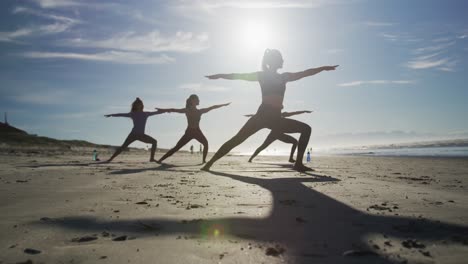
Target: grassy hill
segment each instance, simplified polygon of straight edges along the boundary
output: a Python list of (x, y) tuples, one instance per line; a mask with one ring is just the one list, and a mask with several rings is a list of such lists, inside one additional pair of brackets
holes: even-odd
[(109, 145), (101, 145), (81, 140), (61, 140), (45, 137), (28, 134), (28, 133), (22, 130), (6, 124), (0, 122), (0, 145), (10, 147), (47, 147), (63, 149), (82, 148), (109, 148), (114, 147)]

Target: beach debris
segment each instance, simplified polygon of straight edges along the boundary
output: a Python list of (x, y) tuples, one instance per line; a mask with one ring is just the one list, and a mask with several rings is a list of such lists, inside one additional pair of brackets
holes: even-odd
[(101, 236), (105, 237), (109, 237), (110, 235), (111, 234), (106, 231), (103, 231), (101, 234)]
[(17, 183), (25, 183), (29, 182), (29, 180), (16, 180)]
[(106, 256), (101, 256), (100, 259), (106, 259), (108, 257)]
[(82, 236), (84, 237), (80, 237), (74, 238), (70, 241), (80, 243), (87, 242), (99, 239), (95, 236)]
[(423, 255), (427, 257), (432, 257), (432, 256), (429, 251), (419, 250), (419, 252)]
[(426, 246), (418, 241), (413, 239), (408, 239), (404, 241), (403, 240), (402, 245), (406, 248), (425, 248)]
[(145, 205), (149, 204), (145, 201), (141, 201), (141, 202), (134, 203), (136, 204), (141, 205)]
[(353, 257), (370, 256), (377, 256), (378, 254), (372, 251), (368, 250), (348, 250), (343, 253), (343, 256)]
[(39, 221), (45, 221), (43, 222), (51, 221), (54, 219), (47, 217), (43, 217), (39, 219), (41, 220)]
[(220, 254), (219, 253), (219, 258), (220, 260), (224, 258), (224, 256), (228, 254), (228, 252), (224, 252)]
[(25, 250), (24, 248), (24, 253), (34, 255), (39, 254), (42, 252), (39, 250), (30, 248), (26, 248)]
[(272, 256), (276, 257), (284, 253), (285, 251), (286, 250), (282, 247), (278, 245), (275, 245), (275, 247), (268, 247), (265, 252), (266, 255), (268, 256)]
[(124, 241), (128, 239), (127, 235), (121, 235), (123, 236), (119, 236), (112, 239), (112, 241)]

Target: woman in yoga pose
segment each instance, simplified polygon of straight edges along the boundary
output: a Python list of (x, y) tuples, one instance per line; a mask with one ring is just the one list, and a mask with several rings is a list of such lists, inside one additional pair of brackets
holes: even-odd
[[(260, 147), (257, 148), (253, 154), (249, 159), (249, 162), (253, 162), (251, 161), (262, 151), (266, 148), (272, 143), (276, 140), (283, 141), (281, 142), (293, 144), (292, 145), (292, 146), (290, 154), (289, 162), (294, 163), (295, 163), (295, 161), (293, 157), (297, 146), (298, 141), (293, 137), (283, 133), (281, 134), (277, 134), (273, 131), (272, 130)], [(297, 111), (295, 112), (282, 112), (281, 115), (284, 118), (304, 113), (310, 113), (313, 111)], [(254, 115), (244, 115), (247, 117), (251, 117)]]
[(106, 162), (110, 162), (122, 152), (126, 148), (132, 143), (137, 140), (141, 141), (148, 144), (152, 144), (151, 152), (150, 161), (155, 162), (157, 161), (154, 158), (155, 153), (157, 146), (157, 141), (149, 135), (145, 134), (145, 130), (146, 122), (148, 117), (154, 115), (160, 114), (164, 113), (160, 111), (148, 112), (143, 111), (144, 105), (141, 99), (136, 97), (136, 100), (132, 103), (131, 112), (127, 113), (109, 114), (104, 117), (127, 117), (132, 119), (133, 123), (133, 128), (122, 145), (115, 152)]
[(186, 100), (186, 107), (181, 109), (169, 109), (155, 108), (159, 111), (165, 113), (182, 113), (186, 115), (188, 126), (184, 134), (178, 142), (175, 147), (168, 151), (158, 162), (160, 163), (172, 155), (189, 142), (190, 140), (195, 139), (201, 143), (204, 146), (203, 151), (203, 158), (202, 162), (205, 163), (208, 150), (208, 142), (206, 138), (202, 132), (199, 126), (201, 115), (206, 113), (214, 109), (229, 105), (231, 103), (216, 105), (206, 108), (201, 109), (197, 109), (197, 105), (199, 105), (199, 99), (197, 95), (193, 94)]
[(260, 85), (262, 94), (262, 102), (256, 114), (250, 118), (237, 134), (221, 146), (221, 147), (206, 165), (201, 170), (208, 170), (215, 162), (255, 133), (264, 128), (268, 128), (278, 134), (287, 133), (300, 133), (297, 158), (293, 168), (298, 171), (312, 170), (302, 164), (303, 157), (311, 132), (310, 126), (304, 123), (291, 119), (281, 117), (281, 110), (283, 107), (283, 101), (286, 88), (286, 83), (298, 80), (325, 71), (335, 70), (338, 65), (332, 66), (326, 66), (308, 69), (304, 71), (291, 73), (290, 72), (280, 73), (276, 72), (283, 66), (283, 59), (281, 53), (277, 50), (271, 49), (267, 49), (264, 54), (262, 62), (262, 71), (250, 73), (214, 74), (216, 75), (205, 76), (210, 79), (222, 79), (235, 80), (258, 81)]

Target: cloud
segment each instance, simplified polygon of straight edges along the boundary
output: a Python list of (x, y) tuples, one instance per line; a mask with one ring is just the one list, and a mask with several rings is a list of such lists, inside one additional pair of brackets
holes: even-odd
[(285, 0), (270, 1), (264, 0), (201, 0), (191, 1), (179, 0), (176, 6), (184, 8), (198, 8), (206, 10), (224, 8), (230, 8), (253, 9), (266, 9), (289, 8), (315, 8), (320, 7), (326, 5), (338, 3), (344, 1), (318, 0), (295, 0), (297, 1)]
[(398, 24), (392, 23), (384, 22), (368, 21), (364, 23), (366, 26), (373, 27), (388, 27), (393, 26)]
[(37, 59), (69, 59), (91, 61), (113, 62), (117, 63), (128, 64), (159, 64), (170, 63), (175, 61), (175, 59), (164, 54), (157, 56), (151, 56), (147, 54), (134, 52), (106, 51), (106, 52), (86, 54), (87, 53), (60, 52), (29, 52), (21, 53), (20, 55), (26, 58)]
[(200, 83), (187, 83), (179, 86), (179, 88), (184, 89), (190, 90), (196, 92), (204, 91), (209, 92), (223, 92), (229, 90), (229, 89), (225, 87), (219, 86), (208, 85)]
[(18, 39), (34, 36), (41, 36), (61, 33), (66, 31), (70, 28), (76, 24), (81, 23), (81, 21), (74, 19), (66, 17), (42, 12), (25, 7), (17, 7), (13, 9), (13, 14), (30, 14), (44, 18), (55, 21), (51, 24), (40, 25), (21, 28), (14, 31), (8, 32), (0, 32), (0, 42), (22, 42)]
[(355, 81), (344, 83), (338, 84), (338, 86), (347, 87), (358, 86), (371, 84), (374, 85), (393, 84), (397, 84), (401, 85), (406, 84), (412, 84), (416, 82), (413, 80), (371, 80), (367, 81), (357, 80), (359, 81)]
[(74, 0), (32, 0), (41, 7), (44, 8), (55, 8), (66, 7), (81, 6), (86, 4), (86, 3)]
[(8, 97), (13, 100), (20, 103), (24, 103), (42, 105), (57, 105), (66, 103), (70, 98), (70, 94), (68, 92), (61, 90), (44, 90), (40, 92), (36, 91), (25, 91), (21, 94), (10, 96)]
[(17, 42), (17, 39), (23, 37), (31, 35), (34, 31), (32, 29), (28, 28), (22, 28), (17, 30), (9, 32), (0, 32), (0, 42)]
[(147, 52), (181, 52), (190, 53), (199, 52), (208, 48), (208, 36), (206, 33), (196, 34), (189, 32), (184, 32), (180, 31), (171, 36), (163, 36), (157, 31), (153, 31), (146, 34), (138, 35), (132, 32), (128, 32), (123, 34), (106, 39), (100, 40), (94, 40), (78, 38), (66, 40), (61, 44), (76, 47), (101, 48), (130, 51)]
[(455, 41), (452, 41), (452, 42), (440, 44), (438, 45), (429, 46), (418, 48), (413, 51), (418, 54), (419, 54), (427, 52), (434, 52), (438, 51), (445, 50), (451, 46), (455, 45)]
[(61, 21), (67, 23), (73, 24), (82, 23), (80, 20), (63, 16), (44, 12), (26, 7), (20, 6), (18, 6), (13, 9), (12, 13), (15, 14), (29, 14), (57, 21)]

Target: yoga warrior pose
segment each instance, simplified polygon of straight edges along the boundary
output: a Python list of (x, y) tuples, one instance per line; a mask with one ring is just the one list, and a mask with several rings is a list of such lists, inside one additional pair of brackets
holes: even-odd
[[(160, 163), (172, 155), (189, 142), (190, 140), (195, 139), (201, 143), (204, 146), (203, 151), (203, 163), (207, 162), (206, 161), (206, 157), (208, 152), (208, 142), (206, 138), (200, 129), (199, 125), (201, 117), (201, 115), (206, 113), (214, 109), (229, 105), (230, 103), (223, 104), (219, 105), (215, 105), (210, 107), (201, 109), (197, 109), (197, 105), (199, 105), (199, 99), (197, 95), (193, 94), (186, 100), (186, 107), (181, 109), (169, 109), (155, 108), (162, 112), (177, 113), (184, 113), (187, 118), (188, 126), (184, 134), (178, 142), (175, 147), (168, 151), (158, 162)], [(190, 149), (193, 150), (193, 145)]]
[(132, 104), (131, 113), (127, 113), (109, 114), (104, 117), (128, 117), (132, 119), (134, 125), (132, 130), (129, 134), (124, 142), (106, 162), (110, 162), (122, 152), (126, 148), (132, 143), (137, 140), (141, 141), (148, 144), (152, 144), (151, 152), (150, 161), (155, 162), (157, 161), (154, 158), (155, 153), (157, 145), (157, 141), (150, 136), (145, 134), (145, 130), (146, 122), (148, 117), (154, 115), (160, 114), (164, 113), (160, 111), (148, 112), (143, 111), (144, 105), (142, 101), (138, 97)]
[[(283, 133), (279, 134), (276, 134), (275, 131), (271, 131), (261, 146), (257, 148), (251, 157), (250, 156), (249, 162), (253, 162), (251, 161), (263, 150), (276, 140), (279, 140), (285, 143), (289, 143), (293, 145), (292, 146), (290, 154), (289, 162), (294, 163), (295, 163), (295, 161), (293, 157), (297, 146), (297, 140), (293, 137)], [(313, 111), (298, 111), (294, 112), (286, 112), (280, 113), (283, 118), (304, 113), (310, 113)], [(246, 117), (250, 117), (255, 116), (250, 114), (251, 115), (245, 115)]]
[(287, 83), (325, 71), (335, 70), (338, 65), (307, 69), (306, 71), (291, 73), (278, 73), (277, 70), (283, 67), (283, 59), (279, 50), (267, 49), (264, 54), (262, 62), (262, 71), (250, 73), (216, 74), (205, 77), (212, 79), (220, 79), (254, 81), (258, 81), (260, 85), (262, 94), (262, 103), (258, 109), (257, 113), (247, 121), (237, 134), (221, 146), (221, 147), (211, 159), (201, 170), (208, 170), (215, 162), (255, 133), (264, 128), (268, 128), (278, 134), (287, 133), (300, 133), (297, 158), (294, 167), (295, 170), (301, 171), (312, 170), (303, 165), (303, 156), (310, 137), (311, 127), (304, 123), (291, 119), (281, 117), (281, 110), (283, 107), (283, 101)]

